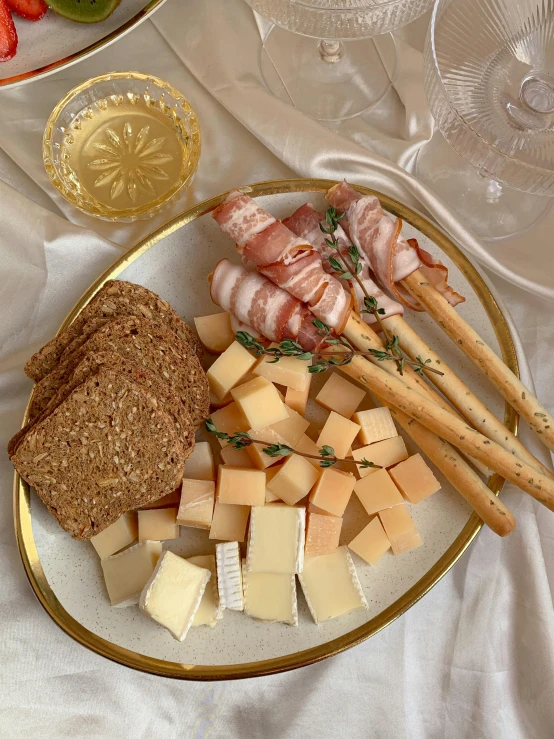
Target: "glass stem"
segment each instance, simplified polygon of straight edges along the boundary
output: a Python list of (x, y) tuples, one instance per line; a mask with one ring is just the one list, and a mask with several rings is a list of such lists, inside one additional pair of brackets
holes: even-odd
[(341, 41), (337, 40), (328, 40), (322, 39), (318, 45), (318, 52), (321, 59), (326, 63), (333, 64), (337, 62), (342, 58), (344, 51), (344, 47)]

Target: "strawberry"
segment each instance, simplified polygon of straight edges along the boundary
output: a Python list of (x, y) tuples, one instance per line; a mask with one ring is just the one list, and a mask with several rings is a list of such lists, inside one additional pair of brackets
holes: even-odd
[(17, 34), (10, 10), (7, 4), (6, 0), (0, 0), (0, 62), (9, 60), (14, 57), (17, 49), (18, 39)]
[(47, 3), (42, 0), (7, 0), (7, 4), (11, 10), (19, 16), (30, 21), (38, 21), (44, 16), (48, 9)]

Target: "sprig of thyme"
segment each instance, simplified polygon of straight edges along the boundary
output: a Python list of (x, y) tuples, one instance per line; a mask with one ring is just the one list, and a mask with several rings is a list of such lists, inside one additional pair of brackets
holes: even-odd
[(219, 439), (227, 441), (230, 446), (237, 450), (243, 449), (253, 444), (259, 444), (265, 447), (262, 451), (270, 457), (283, 457), (295, 454), (311, 459), (315, 459), (319, 461), (319, 466), (323, 468), (334, 466), (338, 462), (352, 464), (362, 469), (381, 469), (382, 467), (364, 458), (359, 461), (347, 459), (338, 458), (335, 454), (333, 447), (325, 444), (319, 451), (319, 455), (314, 455), (297, 451), (288, 445), (279, 443), (275, 444), (252, 438), (247, 432), (237, 432), (231, 435), (218, 430), (210, 417), (205, 421), (205, 427), (207, 431), (215, 435)]
[[(320, 223), (320, 229), (326, 235), (325, 242), (328, 246), (336, 251), (340, 259), (334, 256), (329, 256), (328, 260), (338, 277), (350, 281), (355, 281), (364, 295), (364, 309), (360, 312), (373, 315), (377, 322), (385, 340), (385, 350), (370, 350), (368, 353), (379, 361), (392, 360), (396, 362), (399, 374), (402, 375), (406, 364), (410, 366), (419, 374), (423, 376), (423, 370), (443, 375), (442, 372), (426, 365), (430, 363), (430, 359), (424, 360), (419, 356), (414, 360), (409, 359), (401, 350), (397, 336), (391, 336), (380, 317), (385, 314), (385, 310), (379, 307), (376, 298), (370, 295), (359, 276), (362, 270), (362, 265), (358, 248), (354, 245), (350, 245), (345, 254), (335, 234), (340, 220), (344, 217), (344, 213), (338, 214), (335, 208), (329, 206), (325, 215), (325, 224)], [(350, 259), (351, 267), (347, 266)]]

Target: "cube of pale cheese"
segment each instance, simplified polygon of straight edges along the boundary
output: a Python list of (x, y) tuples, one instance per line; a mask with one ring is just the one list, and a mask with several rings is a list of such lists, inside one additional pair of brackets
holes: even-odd
[(270, 428), (279, 434), (287, 445), (295, 447), (308, 428), (310, 424), (303, 416), (285, 405), (285, 407), (288, 417), (283, 420), (273, 424)]
[(387, 470), (383, 468), (374, 472), (374, 474), (362, 478), (356, 482), (354, 489), (357, 496), (368, 514), (373, 515), (385, 509), (404, 503), (403, 497), (391, 478)]
[(226, 350), (235, 340), (235, 336), (231, 326), (230, 313), (223, 312), (194, 318), (195, 327), (201, 341), (208, 352), (216, 354), (220, 354)]
[(426, 498), (440, 489), (441, 485), (423, 459), (419, 453), (418, 453), (401, 462), (390, 470), (390, 475), (406, 499), (411, 503), (416, 503)]
[(125, 513), (114, 523), (90, 539), (91, 542), (100, 558), (103, 559), (119, 551), (133, 542), (137, 537), (138, 532), (137, 515), (133, 510)]
[[(236, 403), (233, 402), (228, 405), (213, 412), (210, 417), (217, 430), (225, 433), (231, 436), (239, 432), (247, 432), (249, 427)], [(217, 438), (222, 448), (228, 445), (228, 441)]]
[(238, 384), (247, 373), (257, 362), (257, 358), (253, 355), (238, 342), (234, 341), (216, 360), (207, 371), (207, 375), (211, 390), (217, 398), (222, 399), (234, 386)]
[(144, 510), (138, 511), (138, 538), (140, 542), (151, 540), (160, 541), (179, 538), (180, 533), (176, 518), (177, 512), (177, 508), (159, 508), (161, 509)]
[(224, 464), (229, 466), (250, 468), (254, 466), (248, 453), (246, 448), (240, 449), (238, 450), (229, 445), (221, 449), (220, 454)]
[(356, 610), (368, 609), (368, 605), (358, 578), (354, 564), (346, 546), (341, 546), (331, 553), (307, 558), (304, 564), (304, 568), (299, 578), (306, 600), (314, 621), (318, 623), (341, 616)]
[(273, 492), (282, 500), (289, 505), (294, 505), (308, 494), (319, 478), (320, 472), (313, 467), (305, 458), (295, 454), (289, 456), (277, 472), (267, 484), (268, 488)]
[(343, 515), (357, 480), (352, 473), (349, 473), (329, 467), (323, 469), (318, 480), (310, 494), (310, 503), (311, 503), (333, 515), (341, 517)]
[(302, 571), (304, 555), (305, 533), (305, 509), (301, 507), (293, 507), (276, 503), (268, 506), (252, 508), (248, 542), (246, 566), (249, 571), (256, 572), (272, 572), (292, 575)]
[(366, 562), (374, 566), (391, 547), (390, 542), (377, 515), (370, 522), (347, 546)]
[[(314, 467), (320, 472), (321, 472), (319, 449), (318, 445), (308, 436), (304, 434), (294, 448), (300, 454), (309, 454), (313, 456), (305, 458)], [(311, 458), (313, 457), (318, 457), (315, 459)]]
[(149, 541), (137, 544), (121, 552), (101, 560), (101, 564), (108, 594), (112, 606), (122, 606), (134, 605), (138, 603), (141, 592), (151, 576), (155, 568), (162, 551), (162, 544), (158, 541)]
[(251, 461), (250, 466), (260, 470), (264, 470), (279, 462), (282, 457), (272, 457), (263, 451), (267, 448), (267, 444), (271, 445), (278, 444), (286, 444), (285, 440), (270, 426), (256, 430), (250, 429), (248, 432), (251, 437), (261, 441), (266, 442), (266, 444), (252, 444), (245, 449)]
[[(356, 461), (360, 461), (364, 458), (371, 462), (384, 468), (390, 467), (407, 458), (408, 454), (403, 437), (397, 436), (358, 449), (353, 451), (353, 456)], [(358, 467), (358, 472), (361, 478), (374, 474), (378, 471), (376, 468), (366, 468)]]
[(379, 512), (379, 517), (384, 528), (391, 545), (392, 550), (395, 555), (406, 552), (418, 547), (423, 543), (414, 522), (409, 513), (405, 505), (399, 505)]
[(340, 534), (343, 521), (342, 517), (330, 515), (323, 515), (313, 512), (308, 512), (307, 517), (305, 555), (307, 557), (331, 553), (337, 549), (339, 545)]
[(315, 399), (318, 404), (329, 410), (337, 413), (346, 418), (350, 419), (366, 395), (366, 391), (361, 387), (350, 382), (337, 373), (332, 373), (327, 381), (316, 397)]
[(157, 564), (156, 568), (141, 594), (139, 606), (142, 611), (168, 630), (176, 640), (183, 641), (193, 622), (194, 616), (199, 607), (208, 582), (211, 577), (210, 571), (195, 565), (169, 551), (164, 551)]
[(238, 542), (235, 541), (231, 542), (227, 542), (216, 545), (216, 561), (218, 589), (221, 607), (225, 609), (241, 611), (244, 609), (244, 601), (240, 552)]
[(268, 482), (272, 480), (275, 475), (279, 470), (281, 465), (276, 465), (266, 470), (266, 481), (265, 502), (266, 504), (278, 501), (282, 502), (280, 498), (272, 491), (268, 488)]
[(184, 477), (188, 479), (205, 480), (215, 480), (215, 467), (213, 454), (211, 446), (208, 442), (196, 442), (192, 452), (187, 459), (185, 463), (184, 473)]
[(345, 458), (347, 453), (360, 429), (360, 426), (347, 419), (332, 410), (317, 440), (317, 444), (319, 449), (326, 445), (333, 448), (335, 456), (341, 458)]
[[(272, 382), (297, 391), (303, 391), (308, 383), (310, 375), (309, 371), (310, 361), (300, 360), (294, 357), (281, 357), (278, 362), (274, 363), (272, 357), (266, 355), (253, 371), (257, 375), (263, 377)], [(271, 348), (278, 345), (272, 344)]]
[(215, 494), (215, 483), (210, 480), (197, 480), (183, 479), (181, 497), (179, 508), (177, 514), (177, 524), (184, 526), (205, 529), (211, 529), (214, 508)]
[(310, 373), (304, 389), (298, 391), (291, 388), (292, 387), (287, 387), (285, 395), (285, 402), (287, 406), (298, 413), (303, 416), (305, 415), (311, 387), (311, 381), (312, 375)]
[(244, 542), (246, 535), (246, 530), (251, 507), (229, 504), (224, 504), (217, 501), (215, 503), (209, 538), (224, 541), (233, 541)]
[(180, 499), (180, 488), (177, 488), (176, 490), (142, 507), (138, 510), (147, 510), (159, 508), (174, 507), (179, 505)]
[(217, 625), (217, 621), (223, 617), (222, 608), (220, 607), (219, 596), (217, 585), (216, 568), (216, 561), (214, 555), (198, 555), (188, 558), (188, 562), (199, 567), (207, 570), (211, 573), (211, 577), (207, 585), (198, 608), (194, 616), (192, 626), (196, 626), (207, 625), (213, 628)]
[(263, 506), (265, 502), (266, 476), (263, 471), (238, 467), (231, 467), (224, 465), (220, 465), (218, 474), (217, 487), (217, 499), (219, 503), (249, 506)]
[(358, 437), (360, 442), (365, 445), (370, 444), (394, 437), (398, 436), (398, 432), (388, 408), (382, 407), (359, 411), (353, 415), (353, 420), (360, 425), (361, 428)]
[(244, 613), (250, 617), (271, 622), (281, 622), (293, 625), (298, 625), (296, 587), (296, 580), (295, 575), (272, 573), (250, 572), (243, 567)]
[(255, 430), (270, 426), (288, 417), (287, 409), (274, 385), (263, 377), (258, 377), (253, 380), (233, 389), (231, 395), (244, 417), (249, 428)]

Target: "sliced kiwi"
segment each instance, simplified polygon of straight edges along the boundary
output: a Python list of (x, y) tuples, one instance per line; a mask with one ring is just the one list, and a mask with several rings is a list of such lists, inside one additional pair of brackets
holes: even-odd
[(94, 23), (103, 21), (112, 14), (116, 7), (120, 4), (121, 0), (46, 0), (48, 6), (54, 11), (60, 15), (73, 21), (85, 23)]

